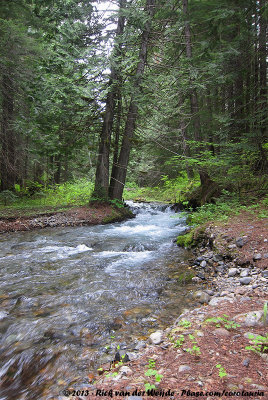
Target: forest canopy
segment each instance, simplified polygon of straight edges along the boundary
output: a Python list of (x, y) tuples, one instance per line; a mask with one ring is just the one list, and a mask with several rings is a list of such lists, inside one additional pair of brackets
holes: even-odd
[(267, 188), (267, 5), (265, 0), (167, 0), (120, 0), (111, 2), (78, 0), (17, 0), (0, 3), (0, 190), (32, 195), (41, 188), (52, 187), (61, 183), (85, 178), (94, 184), (93, 198), (122, 200), (124, 187), (171, 185), (182, 179), (187, 180), (189, 189), (194, 181), (200, 183), (199, 192), (195, 191), (197, 205), (209, 201), (224, 190), (241, 194), (253, 189), (260, 196)]

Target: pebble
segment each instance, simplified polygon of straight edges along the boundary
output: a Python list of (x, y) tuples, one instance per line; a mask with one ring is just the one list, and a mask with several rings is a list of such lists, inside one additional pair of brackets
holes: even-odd
[(250, 277), (244, 277), (239, 280), (242, 285), (248, 285), (252, 280), (252, 278)]
[(191, 367), (187, 365), (181, 365), (179, 368), (179, 372), (184, 372), (192, 370), (191, 369)]
[(247, 277), (249, 274), (249, 270), (248, 269), (245, 269), (240, 273), (240, 277)]
[(259, 253), (257, 253), (253, 255), (253, 260), (258, 260), (262, 259), (262, 255)]
[(232, 277), (236, 275), (237, 275), (238, 271), (238, 269), (236, 268), (230, 268), (228, 272), (228, 277)]
[(243, 360), (242, 365), (246, 367), (248, 367), (250, 362), (250, 360), (251, 359), (247, 358)]
[(150, 338), (151, 343), (156, 345), (161, 343), (162, 342), (163, 332), (164, 331), (157, 331), (153, 333), (149, 336), (149, 340)]
[(207, 266), (207, 262), (205, 260), (201, 262), (200, 265), (203, 269), (204, 268)]

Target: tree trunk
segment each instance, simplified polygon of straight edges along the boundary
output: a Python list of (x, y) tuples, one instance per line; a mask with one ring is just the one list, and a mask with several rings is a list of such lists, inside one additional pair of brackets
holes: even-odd
[(259, 67), (260, 75), (259, 73), (260, 85), (260, 91), (259, 95), (260, 101), (260, 116), (259, 120), (260, 130), (261, 136), (259, 145), (259, 149), (261, 158), (260, 163), (260, 170), (266, 170), (267, 164), (267, 158), (265, 152), (263, 148), (263, 144), (267, 139), (266, 132), (267, 134), (267, 53), (266, 48), (267, 26), (267, 22), (265, 14), (265, 4), (266, 0), (260, 0), (259, 4), (260, 6), (259, 32)]
[(9, 75), (4, 75), (2, 82), (2, 94), (3, 98), (2, 103), (2, 112), (1, 135), (1, 159), (0, 163), (1, 175), (1, 190), (9, 190), (13, 189), (16, 182), (15, 159), (15, 137), (12, 125), (13, 120), (14, 108), (14, 91), (12, 79)]
[(125, 18), (122, 14), (122, 10), (126, 7), (126, 0), (120, 0), (119, 11), (119, 15), (116, 33), (114, 55), (115, 61), (112, 63), (109, 84), (109, 91), (107, 95), (105, 107), (105, 113), (103, 119), (102, 131), (101, 133), (99, 147), (94, 190), (93, 197), (102, 198), (108, 198), (109, 180), (109, 163), (110, 149), (111, 135), (113, 126), (115, 105), (118, 91), (118, 85), (117, 81), (119, 77), (117, 69), (115, 65), (117, 56), (121, 53), (120, 39), (118, 44), (118, 38), (122, 35), (124, 30)]
[(144, 73), (150, 34), (151, 30), (151, 17), (153, 16), (155, 0), (147, 0), (146, 3), (145, 9), (149, 17), (150, 17), (146, 23), (142, 34), (140, 51), (139, 54), (139, 61), (135, 75), (134, 86), (134, 95), (131, 97), (124, 133), (119, 157), (117, 165), (114, 169), (114, 175), (111, 176), (111, 181), (113, 180), (114, 183), (111, 189), (111, 199), (120, 199), (121, 201), (126, 178), (130, 152), (132, 145), (132, 139), (134, 134), (136, 121), (138, 113), (138, 105), (135, 96), (135, 92), (139, 95), (142, 78)]
[[(190, 74), (189, 80), (190, 86), (190, 104), (191, 112), (193, 120), (194, 132), (194, 138), (198, 145), (202, 142), (201, 137), (201, 126), (199, 113), (198, 98), (196, 88), (193, 87), (193, 80)], [(192, 58), (192, 49), (191, 38), (190, 25), (188, 19), (188, 0), (183, 0), (183, 12), (185, 19), (185, 34), (186, 56), (191, 64)], [(207, 186), (208, 180), (209, 182), (209, 177), (206, 171), (199, 167), (198, 169), (199, 177), (200, 175), (201, 186), (203, 185)], [(200, 145), (197, 150), (197, 154), (201, 152)]]

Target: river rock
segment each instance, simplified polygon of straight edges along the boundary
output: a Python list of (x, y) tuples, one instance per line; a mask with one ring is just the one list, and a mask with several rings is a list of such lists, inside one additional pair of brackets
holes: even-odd
[[(237, 322), (244, 326), (248, 327), (261, 326), (264, 324), (263, 317), (263, 312), (262, 310), (258, 310), (256, 311), (252, 311), (244, 314), (240, 314), (234, 317), (233, 319)], [(266, 322), (267, 320), (267, 315), (266, 317)]]
[(120, 375), (123, 376), (131, 376), (133, 373), (132, 369), (127, 366), (122, 366), (119, 370)]
[(194, 293), (194, 297), (198, 302), (202, 304), (207, 303), (209, 302), (210, 298), (210, 297), (206, 292), (200, 291), (198, 291)]
[(253, 255), (253, 259), (254, 261), (262, 259), (262, 255), (259, 253), (257, 253)]
[(225, 301), (232, 302), (233, 302), (233, 299), (229, 297), (225, 296), (227, 297), (214, 297), (209, 301), (209, 305), (212, 306), (217, 306), (221, 303)]
[(8, 315), (8, 313), (4, 311), (0, 311), (0, 320), (1, 320), (7, 317)]
[(181, 365), (179, 368), (179, 372), (184, 372), (192, 370), (191, 369), (191, 367), (187, 365)]
[(238, 271), (238, 269), (236, 268), (230, 268), (228, 272), (228, 277), (232, 277), (236, 275), (237, 275)]
[(240, 274), (240, 276), (241, 278), (246, 277), (249, 275), (249, 270), (248, 269), (244, 269)]
[(239, 280), (242, 285), (248, 285), (252, 280), (252, 278), (250, 277), (244, 277)]
[(227, 337), (230, 336), (230, 332), (227, 329), (223, 328), (218, 328), (214, 330), (213, 333), (217, 336)]
[(204, 268), (207, 266), (207, 263), (204, 259), (200, 264), (201, 267)]
[(239, 237), (236, 241), (236, 246), (242, 248), (248, 241), (248, 240), (247, 236), (242, 236), (244, 237)]
[(268, 270), (264, 270), (263, 272), (262, 270), (262, 275), (264, 278), (268, 278)]
[(157, 331), (153, 333), (149, 336), (149, 338), (152, 344), (158, 345), (159, 344), (162, 342), (163, 335), (163, 331)]

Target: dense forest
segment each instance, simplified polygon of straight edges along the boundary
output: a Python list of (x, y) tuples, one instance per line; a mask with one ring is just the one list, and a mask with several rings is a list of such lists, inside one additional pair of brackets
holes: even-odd
[(110, 2), (83, 0), (18, 0), (0, 2), (0, 144), (0, 190), (4, 193), (33, 195), (41, 189), (84, 178), (94, 183), (93, 198), (122, 199), (125, 185), (154, 186), (173, 183), (180, 179), (200, 182), (199, 192), (195, 193), (197, 204), (202, 204), (225, 190), (242, 195), (250, 190), (259, 195), (264, 194), (267, 169), (267, 26), (267, 5), (265, 0), (122, 0)]

